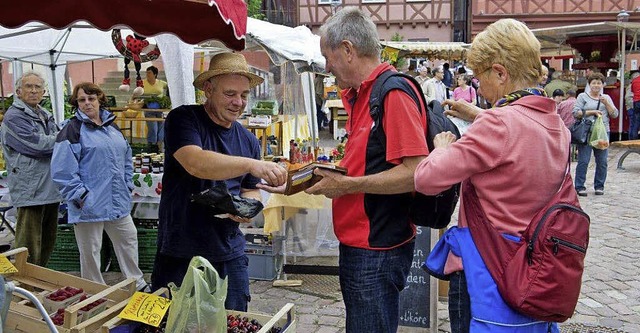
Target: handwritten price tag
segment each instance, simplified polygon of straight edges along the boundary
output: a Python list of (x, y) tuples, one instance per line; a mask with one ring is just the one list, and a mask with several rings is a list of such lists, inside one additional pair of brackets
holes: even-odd
[(158, 328), (162, 319), (166, 313), (171, 303), (171, 300), (160, 296), (139, 292), (135, 292), (126, 306), (118, 316), (121, 318), (144, 323)]
[(18, 271), (14, 265), (4, 256), (0, 256), (0, 274), (4, 274), (17, 273)]

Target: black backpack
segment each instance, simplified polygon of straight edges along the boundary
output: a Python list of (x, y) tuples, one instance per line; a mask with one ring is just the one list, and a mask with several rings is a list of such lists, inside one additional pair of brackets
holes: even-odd
[[(458, 139), (461, 135), (453, 122), (444, 115), (444, 109), (440, 103), (434, 100), (427, 104), (420, 85), (412, 76), (389, 70), (379, 75), (375, 80), (369, 100), (370, 114), (375, 123), (373, 128), (382, 144), (386, 146), (386, 136), (381, 124), (381, 120), (384, 113), (383, 102), (388, 92), (395, 89), (401, 90), (410, 96), (418, 105), (422, 105), (427, 112), (427, 128), (426, 141), (430, 152), (434, 149), (433, 142), (434, 136), (439, 133), (449, 131), (455, 134)], [(459, 198), (460, 182), (450, 188), (433, 197), (416, 192), (408, 215), (416, 225), (439, 229), (448, 226)], [(419, 92), (417, 97), (413, 88)]]

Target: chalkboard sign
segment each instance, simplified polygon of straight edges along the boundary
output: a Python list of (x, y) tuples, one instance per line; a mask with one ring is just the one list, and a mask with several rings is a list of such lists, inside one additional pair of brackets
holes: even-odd
[(430, 277), (421, 267), (430, 252), (431, 246), (431, 229), (426, 227), (417, 227), (417, 234), (412, 265), (406, 283), (406, 288), (400, 293), (399, 321), (399, 325), (413, 327), (422, 327), (426, 328), (430, 327)]

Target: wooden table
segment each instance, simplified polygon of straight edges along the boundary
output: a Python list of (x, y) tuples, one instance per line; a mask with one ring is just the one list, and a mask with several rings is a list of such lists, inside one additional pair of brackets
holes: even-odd
[(278, 143), (278, 151), (272, 154), (276, 156), (281, 156), (283, 153), (283, 125), (282, 125), (284, 118), (283, 116), (273, 116), (271, 125), (265, 126), (260, 126), (248, 125), (248, 119), (237, 119), (242, 125), (244, 127), (253, 133), (256, 137), (260, 139), (261, 143), (262, 158), (266, 157), (268, 152), (267, 145), (267, 129), (271, 128), (275, 126), (275, 130)]
[(167, 113), (172, 110), (170, 109), (149, 109), (143, 108), (138, 110), (125, 107), (109, 107), (108, 110), (116, 113), (128, 110), (131, 110), (143, 112), (163, 112)]
[(338, 127), (339, 121), (347, 121), (348, 116), (345, 110), (341, 99), (332, 99), (326, 101), (326, 107), (330, 109), (332, 113), (332, 126), (331, 130), (333, 135), (334, 140), (339, 140), (338, 131)]
[(148, 122), (146, 121), (155, 122), (163, 122), (166, 120), (163, 118), (131, 118), (124, 117), (120, 118), (117, 119), (130, 122), (129, 123), (129, 127), (121, 128), (119, 130), (124, 131), (128, 130), (129, 132), (129, 142), (131, 143), (133, 140), (133, 122)]
[(124, 116), (123, 111), (131, 110), (136, 111), (140, 114), (144, 115), (144, 112), (162, 112), (166, 118), (166, 114), (172, 109), (148, 109), (144, 108), (138, 110), (125, 107), (109, 107), (108, 110), (116, 114), (118, 121), (128, 121), (130, 126), (119, 128), (123, 131), (129, 130), (129, 142), (132, 142), (134, 133), (132, 125), (133, 121), (153, 121), (160, 122), (164, 120), (163, 118), (143, 118), (145, 117), (138, 118), (136, 115), (136, 118), (129, 118)]

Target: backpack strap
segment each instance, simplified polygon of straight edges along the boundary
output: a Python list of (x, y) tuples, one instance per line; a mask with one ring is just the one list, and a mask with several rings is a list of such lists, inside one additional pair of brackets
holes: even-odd
[[(369, 101), (370, 115), (374, 122), (374, 127), (371, 129), (378, 134), (379, 139), (386, 144), (386, 136), (381, 122), (384, 112), (384, 99), (391, 90), (401, 90), (410, 96), (415, 102), (419, 112), (422, 113), (422, 106), (427, 105), (426, 101), (419, 84), (414, 78), (408, 75), (390, 70), (387, 70), (379, 75), (376, 79), (373, 85)], [(419, 97), (415, 92), (414, 88), (419, 92)]]

